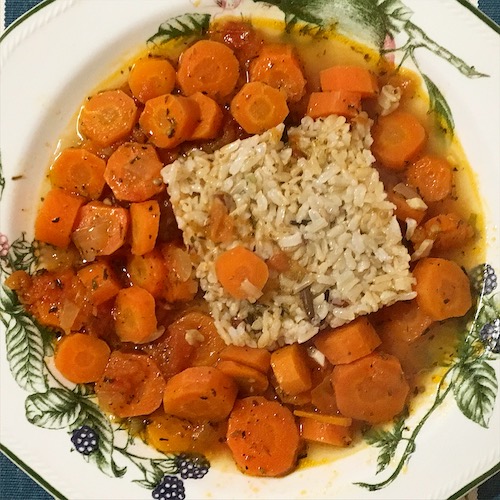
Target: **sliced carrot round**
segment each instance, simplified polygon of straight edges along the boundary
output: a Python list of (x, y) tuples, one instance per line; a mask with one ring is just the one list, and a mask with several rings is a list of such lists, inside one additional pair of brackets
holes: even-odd
[(207, 420), (216, 422), (226, 419), (233, 407), (238, 389), (233, 379), (216, 368), (204, 366), (188, 368), (169, 379), (164, 392), (163, 405), (166, 413), (193, 421), (203, 421)]
[(96, 382), (102, 376), (108, 361), (111, 352), (109, 346), (105, 341), (87, 334), (75, 333), (63, 337), (61, 341), (58, 343), (54, 359), (55, 365), (62, 375), (70, 381), (74, 383), (87, 383)]
[(115, 331), (121, 341), (139, 344), (145, 343), (158, 338), (160, 333), (157, 327), (157, 320), (155, 312), (156, 303), (154, 297), (146, 290), (138, 286), (133, 286), (119, 290), (115, 300), (114, 317)]
[(449, 318), (463, 316), (470, 308), (472, 304), (469, 279), (459, 265), (453, 261), (440, 258), (424, 258), (419, 261), (413, 270), (413, 274), (416, 280), (415, 290), (417, 294), (416, 300), (421, 310), (435, 320), (440, 321)]
[(253, 252), (240, 245), (233, 248), (221, 254), (215, 262), (215, 267), (217, 278), (226, 291), (235, 298), (240, 299), (256, 299), (255, 295), (262, 290), (268, 279), (269, 275), (269, 271), (265, 262)]
[(200, 40), (184, 51), (180, 58), (177, 74), (178, 83), (184, 95), (189, 96), (197, 92), (202, 92), (207, 95), (214, 98), (227, 96), (234, 90), (239, 76), (239, 63), (232, 50), (223, 43), (210, 40)]
[(200, 109), (197, 103), (191, 99), (178, 95), (167, 94), (147, 101), (139, 120), (140, 125), (143, 131), (150, 137), (150, 141), (157, 147), (169, 149), (173, 148), (185, 141), (190, 139), (194, 130), (198, 124), (200, 113)]
[(140, 102), (144, 103), (148, 100), (162, 95), (171, 93), (174, 88), (176, 79), (176, 73), (171, 63), (167, 59), (149, 57), (141, 59), (135, 62), (129, 74), (128, 81), (129, 86), (133, 94)]
[(286, 100), (285, 94), (274, 88), (262, 82), (255, 81), (245, 84), (231, 101), (231, 113), (235, 119), (248, 134), (260, 134), (273, 127), (283, 122), (289, 112)]
[(257, 57), (251, 62), (249, 72), (250, 81), (258, 81), (263, 82), (275, 88), (284, 92), (288, 100), (292, 102), (299, 101), (304, 94), (306, 83), (300, 64), (299, 60), (292, 45), (286, 44), (270, 44), (264, 46)]
[(453, 181), (452, 167), (446, 159), (441, 157), (430, 155), (425, 155), (409, 167), (406, 173), (408, 183), (417, 189), (424, 201), (429, 203), (442, 200), (451, 194)]
[(164, 187), (161, 176), (162, 163), (159, 159), (155, 149), (152, 145), (133, 142), (127, 142), (119, 147), (109, 158), (106, 167), (104, 174), (104, 178), (118, 200), (137, 202), (145, 201), (163, 191)]
[(39, 208), (35, 222), (35, 239), (59, 247), (65, 248), (71, 243), (71, 233), (76, 221), (81, 207), (85, 201), (83, 197), (69, 193), (65, 190), (57, 188), (52, 188), (44, 197), (41, 207)]
[(62, 151), (50, 168), (49, 172), (49, 176), (52, 186), (61, 188), (76, 194), (92, 199), (98, 199), (105, 185), (104, 174), (106, 163), (103, 159), (92, 153), (82, 148), (69, 148)]
[(84, 105), (81, 111), (79, 119), (79, 130), (86, 137), (101, 146), (108, 146), (125, 137), (131, 132), (136, 120), (137, 109), (133, 99), (121, 90), (109, 90), (97, 94), (91, 97)]
[(420, 152), (424, 145), (426, 140), (426, 133), (424, 128), (418, 120), (413, 114), (402, 111), (396, 111), (385, 116), (379, 117), (372, 129), (373, 143), (372, 150), (377, 160), (385, 167), (396, 170), (403, 170), (415, 156)]
[(331, 375), (331, 379), (338, 407), (342, 415), (374, 424), (388, 421), (398, 414), (403, 410), (409, 391), (409, 387), (399, 361), (395, 356), (378, 353), (373, 353), (349, 363), (335, 366)]
[(299, 431), (292, 413), (286, 407), (275, 401), (270, 401), (260, 396), (256, 396), (237, 400), (228, 420), (227, 442), (238, 468), (245, 473), (253, 476), (276, 477), (285, 475), (294, 467), (297, 461), (300, 441)]
[(82, 256), (88, 261), (93, 261), (97, 255), (110, 255), (123, 245), (125, 242), (129, 225), (129, 213), (126, 208), (107, 205), (99, 201), (92, 201), (81, 207), (78, 214), (74, 230), (71, 237), (74, 243)]
[(190, 138), (192, 140), (202, 140), (215, 138), (219, 133), (223, 119), (223, 114), (219, 105), (211, 98), (200, 92), (198, 92), (190, 96), (190, 99), (194, 100), (198, 105), (200, 110), (200, 114), (198, 122)]
[(119, 351), (113, 351), (103, 374), (96, 384), (95, 391), (100, 405), (102, 409), (118, 417), (123, 418), (150, 414), (160, 407), (165, 386), (165, 382), (155, 362), (146, 355), (141, 353), (131, 353)]

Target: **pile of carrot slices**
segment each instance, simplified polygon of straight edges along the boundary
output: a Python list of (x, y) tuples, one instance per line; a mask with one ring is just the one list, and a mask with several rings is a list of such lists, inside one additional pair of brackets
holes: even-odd
[[(401, 226), (414, 220), (414, 230), (408, 235), (409, 245), (420, 252), (414, 265), (416, 299), (394, 305), (335, 329), (327, 328), (306, 344), (285, 345), (274, 351), (224, 344), (199, 297), (193, 262), (182, 242), (162, 180), (160, 169), (191, 147), (215, 148), (250, 134), (259, 134), (291, 118), (291, 108), (316, 119), (334, 114), (353, 120), (362, 110), (376, 109), (376, 100), (384, 81), (368, 69), (355, 66), (334, 66), (320, 71), (318, 88), (311, 87), (296, 48), (289, 43), (269, 43), (244, 21), (229, 21), (210, 32), (209, 38), (193, 42), (176, 61), (163, 57), (142, 57), (131, 66), (126, 85), (97, 93), (85, 101), (77, 122), (82, 141), (60, 153), (49, 170), (50, 190), (45, 194), (35, 220), (35, 238), (57, 255), (44, 272), (31, 276), (21, 271), (13, 273), (6, 282), (38, 321), (61, 332), (55, 351), (55, 367), (72, 383), (94, 383), (100, 407), (121, 419), (148, 416), (145, 435), (148, 442), (163, 452), (210, 452), (226, 442), (237, 466), (247, 475), (282, 476), (294, 470), (306, 442), (348, 447), (363, 425), (387, 422), (404, 410), (413, 387), (406, 356), (434, 323), (464, 315), (472, 305), (468, 279), (461, 267), (448, 257), (447, 251), (466, 246), (474, 236), (474, 229), (447, 205), (454, 190), (453, 166), (428, 148), (427, 131), (416, 116), (402, 108), (384, 116), (373, 113), (373, 152)], [(214, 264), (216, 275), (227, 296), (255, 303), (265, 291), (268, 282), (292, 268), (291, 256), (281, 251), (266, 260), (241, 244), (221, 253)], [(236, 223), (222, 198), (213, 199), (206, 234), (215, 244), (232, 242)]]

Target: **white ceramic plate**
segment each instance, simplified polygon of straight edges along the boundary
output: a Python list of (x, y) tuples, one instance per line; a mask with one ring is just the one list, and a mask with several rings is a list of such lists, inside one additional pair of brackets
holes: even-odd
[[(0, 353), (1, 370), (0, 429), (1, 449), (57, 497), (96, 499), (147, 499), (166, 472), (175, 478), (170, 482), (179, 486), (177, 498), (201, 498), (283, 498), (404, 499), (457, 497), (500, 469), (500, 404), (497, 399), (500, 360), (493, 352), (470, 353), (456, 360), (444, 384), (425, 400), (417, 414), (410, 418), (394, 449), (394, 456), (383, 471), (376, 475), (377, 460), (387, 448), (363, 445), (333, 461), (300, 470), (282, 479), (260, 479), (243, 476), (230, 464), (214, 464), (202, 479), (181, 478), (178, 456), (162, 457), (139, 445), (126, 448), (125, 433), (113, 429), (81, 388), (67, 388), (51, 376), (46, 360), (48, 347), (28, 317), (17, 307), (13, 296), (3, 289)], [(15, 268), (30, 268), (33, 222), (42, 178), (61, 133), (65, 131), (83, 97), (139, 49), (164, 21), (190, 12), (193, 16), (181, 18), (189, 27), (223, 13), (284, 17), (281, 9), (249, 0), (46, 0), (6, 32), (0, 42), (1, 92), (0, 262), (4, 279)], [(499, 29), (462, 0), (398, 0), (382, 2), (373, 0), (282, 0), (280, 8), (311, 24), (338, 20), (340, 29), (369, 43), (391, 43), (391, 34), (400, 48), (409, 42), (420, 71), (431, 79), (432, 103), (454, 124), (468, 159), (477, 173), (487, 219), (487, 269), (500, 271), (500, 203), (498, 193), (500, 174), (500, 59)], [(497, 289), (491, 275), (468, 339), (469, 345), (478, 345), (478, 335), (498, 335), (500, 325)], [(101, 436), (97, 450), (86, 457), (76, 451), (70, 439), (73, 432), (86, 423)], [(430, 408), (436, 396), (439, 404)], [(379, 485), (371, 490), (366, 484)]]

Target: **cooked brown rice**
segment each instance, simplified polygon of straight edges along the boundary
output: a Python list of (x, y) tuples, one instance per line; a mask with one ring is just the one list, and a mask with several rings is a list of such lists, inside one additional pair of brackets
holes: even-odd
[[(164, 168), (162, 172), (185, 243), (195, 257), (197, 265), (196, 273), (220, 334), (227, 343), (263, 347), (273, 347), (284, 343), (303, 342), (311, 338), (325, 325), (338, 326), (392, 303), (413, 298), (413, 279), (409, 270), (410, 256), (401, 241), (402, 235), (391, 204), (387, 199), (371, 153), (370, 119), (363, 113), (350, 123), (342, 117), (333, 116), (315, 121), (306, 116), (299, 126), (288, 131), (288, 145), (282, 142), (283, 125), (256, 136), (231, 143), (212, 154), (196, 151)], [(292, 271), (278, 275), (279, 283), (254, 303), (235, 299), (226, 294), (216, 278), (214, 262), (219, 254), (238, 244), (246, 246), (264, 259), (269, 259), (278, 248), (285, 251), (293, 262)], [(215, 196), (224, 197), (235, 222), (236, 238), (229, 243), (214, 244), (205, 234), (212, 202)], [(315, 311), (307, 313), (303, 301), (304, 293), (313, 301)]]

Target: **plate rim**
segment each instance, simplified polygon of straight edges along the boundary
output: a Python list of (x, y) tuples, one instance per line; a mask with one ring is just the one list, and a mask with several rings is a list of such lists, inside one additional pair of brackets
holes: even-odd
[[(56, 499), (61, 500), (69, 500), (62, 493), (39, 474), (14, 452), (0, 441), (0, 452), (4, 455), (16, 465), (34, 481)], [(0, 43), (5, 42), (6, 38), (18, 29), (28, 20), (45, 8), (57, 3), (61, 4), (67, 2), (67, 8), (71, 8), (77, 3), (83, 0), (41, 0), (39, 3), (32, 7), (15, 20), (4, 30), (0, 36)], [(483, 483), (500, 471), (500, 461), (493, 467), (465, 485), (447, 499), (454, 500), (458, 499), (474, 488)], [(499, 25), (468, 0), (453, 0), (464, 7), (472, 14), (478, 18), (491, 29), (500, 36), (500, 25)]]

